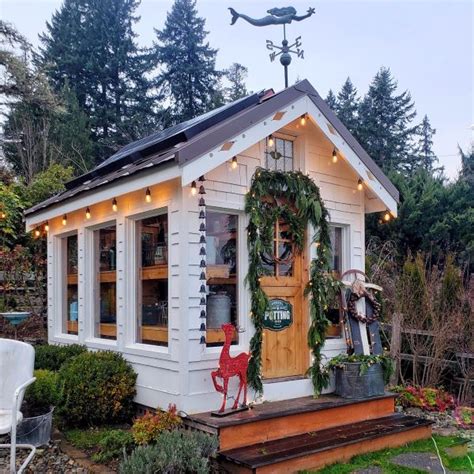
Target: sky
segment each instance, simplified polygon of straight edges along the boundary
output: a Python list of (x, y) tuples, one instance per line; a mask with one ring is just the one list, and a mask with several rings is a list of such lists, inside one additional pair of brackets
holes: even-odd
[[(330, 88), (337, 93), (347, 77), (351, 79), (361, 95), (365, 94), (373, 77), (382, 66), (389, 67), (398, 82), (400, 91), (409, 90), (415, 103), (419, 122), (426, 113), (436, 131), (434, 138), (434, 149), (449, 178), (455, 178), (460, 168), (458, 144), (465, 150), (472, 144), (474, 129), (474, 100), (473, 93), (474, 53), (473, 48), (474, 3), (470, 0), (345, 0), (272, 0), (197, 0), (199, 15), (205, 18), (210, 46), (218, 49), (217, 66), (224, 69), (235, 61), (248, 67), (248, 90), (258, 91), (265, 88), (283, 89), (283, 69), (278, 61), (270, 62), (266, 45), (267, 38), (278, 45), (282, 38), (282, 26), (254, 27), (240, 19), (231, 27), (228, 6), (255, 18), (264, 16), (269, 8), (293, 5), (301, 15), (311, 6), (317, 11), (310, 19), (287, 26), (287, 36), (290, 41), (301, 35), (305, 59), (293, 58), (289, 71), (290, 84), (298, 79), (308, 79), (324, 98)], [(0, 18), (11, 23), (35, 45), (39, 45), (38, 34), (44, 31), (46, 22), (61, 5), (62, 0), (0, 0)], [(142, 0), (137, 14), (142, 17), (135, 27), (140, 45), (150, 46), (155, 37), (154, 28), (161, 29), (173, 0)]]

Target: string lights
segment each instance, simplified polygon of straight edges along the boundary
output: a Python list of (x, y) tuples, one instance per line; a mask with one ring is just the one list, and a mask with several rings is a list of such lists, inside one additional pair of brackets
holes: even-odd
[(41, 233), (39, 229), (37, 227), (34, 232), (34, 234), (36, 238), (40, 237)]
[(117, 212), (118, 210), (118, 204), (116, 198), (114, 198), (112, 202), (112, 208), (113, 212)]
[(237, 158), (238, 157), (234, 156), (231, 161), (231, 166), (232, 170), (233, 170), (237, 169), (238, 165)]
[(85, 216), (87, 220), (88, 218), (88, 221), (91, 217), (91, 213), (89, 207), (87, 207), (86, 209)]
[(363, 189), (363, 183), (362, 179), (359, 179), (358, 182), (357, 187), (358, 191), (362, 191)]
[(334, 148), (332, 154), (332, 161), (333, 163), (337, 163), (338, 159), (337, 150), (338, 149)]
[(67, 214), (64, 214), (62, 220), (62, 224), (63, 226), (67, 225)]
[(45, 232), (49, 232), (49, 224), (47, 220), (44, 226), (44, 228)]
[(305, 126), (306, 124), (306, 114), (303, 114), (300, 118), (300, 122), (301, 126)]
[(273, 135), (270, 135), (268, 138), (268, 145), (269, 147), (273, 147), (274, 145), (274, 139)]
[(191, 195), (194, 196), (197, 194), (197, 186), (196, 181), (192, 181), (191, 186)]
[(148, 204), (149, 203), (152, 201), (151, 192), (149, 188), (147, 187), (145, 195), (145, 200)]
[(387, 209), (384, 214), (383, 218), (385, 222), (386, 222), (390, 221), (391, 217), (390, 211)]

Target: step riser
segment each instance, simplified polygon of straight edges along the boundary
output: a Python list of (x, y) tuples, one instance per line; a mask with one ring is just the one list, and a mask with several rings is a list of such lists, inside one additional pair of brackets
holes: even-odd
[(247, 474), (251, 473), (260, 474), (286, 474), (295, 473), (301, 470), (308, 469), (319, 469), (325, 466), (338, 462), (345, 462), (350, 460), (354, 456), (388, 448), (395, 448), (417, 440), (429, 438), (431, 435), (431, 428), (426, 426), (422, 426), (405, 431), (386, 435), (370, 440), (364, 440), (354, 444), (340, 447), (286, 461), (273, 464), (258, 468), (254, 470), (226, 462), (223, 465), (227, 471), (237, 474)]
[(394, 410), (394, 398), (386, 398), (385, 399), (367, 400), (360, 404), (349, 405), (311, 412), (303, 413), (265, 420), (261, 420), (250, 423), (220, 428), (219, 433), (219, 442), (220, 450), (226, 450), (255, 444), (287, 437), (368, 420), (376, 419), (393, 414)]

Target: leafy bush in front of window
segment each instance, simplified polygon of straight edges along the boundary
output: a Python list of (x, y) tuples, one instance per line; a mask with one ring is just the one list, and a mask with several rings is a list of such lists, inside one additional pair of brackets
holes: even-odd
[(30, 416), (37, 416), (45, 414), (49, 412), (51, 408), (60, 404), (62, 398), (61, 393), (61, 389), (57, 372), (41, 369), (34, 372), (36, 379), (34, 383), (27, 387), (24, 398), (24, 402), (26, 406), (26, 413)]
[(179, 430), (161, 432), (156, 440), (156, 444), (137, 447), (121, 464), (119, 470), (120, 474), (152, 474), (164, 472), (172, 474), (191, 472), (202, 474), (210, 472), (209, 459), (216, 451), (218, 443), (217, 438), (204, 433)]
[(127, 421), (131, 418), (133, 411), (133, 399), (136, 392), (135, 385), (137, 376), (130, 364), (120, 354), (108, 351), (99, 352), (84, 352), (63, 365), (59, 373), (60, 380), (63, 385), (63, 402), (60, 413), (67, 425), (74, 426), (110, 424)]
[(181, 423), (181, 419), (177, 414), (176, 406), (170, 404), (167, 411), (157, 410), (156, 413), (148, 412), (144, 415), (134, 420), (132, 428), (132, 432), (135, 443), (140, 445), (148, 444), (157, 439), (158, 436), (164, 431), (169, 431), (178, 427)]
[(55, 371), (58, 371), (64, 363), (82, 353), (87, 351), (86, 346), (75, 344), (62, 346), (54, 345), (40, 345), (35, 348), (35, 369), (43, 369)]
[(112, 430), (105, 433), (98, 443), (99, 452), (93, 455), (92, 459), (96, 462), (104, 463), (114, 459), (122, 458), (125, 454), (130, 452), (134, 446), (134, 442), (132, 434), (130, 432), (118, 429)]

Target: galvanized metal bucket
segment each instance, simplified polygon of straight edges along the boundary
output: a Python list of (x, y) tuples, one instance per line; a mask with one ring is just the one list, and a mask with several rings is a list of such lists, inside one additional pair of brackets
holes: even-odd
[(227, 294), (223, 293), (211, 294), (213, 295), (208, 296), (207, 301), (207, 327), (211, 329), (212, 328), (214, 329), (221, 328), (222, 324), (231, 323), (231, 299)]
[(375, 364), (369, 368), (365, 374), (360, 375), (360, 363), (346, 363), (344, 368), (337, 368), (335, 375), (336, 394), (344, 398), (355, 399), (364, 399), (384, 394), (384, 386), (383, 371), (380, 364)]

